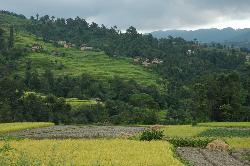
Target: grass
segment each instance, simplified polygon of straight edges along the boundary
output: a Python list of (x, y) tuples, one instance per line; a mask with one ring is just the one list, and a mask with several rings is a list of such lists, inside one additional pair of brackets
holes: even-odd
[(82, 100), (75, 98), (66, 98), (66, 103), (71, 105), (71, 107), (76, 108), (78, 108), (84, 106), (89, 107), (90, 105), (90, 107), (94, 105), (96, 105), (99, 103), (95, 100)]
[(113, 140), (30, 140), (12, 141), (8, 143), (0, 142), (0, 146), (8, 152), (0, 152), (0, 161), (3, 166), (7, 165), (10, 166), (24, 163), (27, 165), (70, 165), (99, 166), (164, 166), (171, 165), (178, 166), (183, 165), (180, 161), (175, 158), (172, 150), (172, 146), (166, 141), (160, 141), (142, 142), (130, 140), (125, 140), (115, 139)]
[(66, 102), (73, 105), (93, 105), (97, 104), (97, 101), (95, 100), (82, 100), (75, 98), (66, 98)]
[(199, 134), (198, 136), (203, 137), (250, 137), (250, 129), (244, 130), (236, 128), (212, 128), (207, 130), (206, 130)]
[(187, 125), (169, 125), (164, 128), (164, 132), (165, 136), (172, 137), (195, 137), (199, 134), (208, 129), (210, 128), (208, 127), (202, 127)]
[(199, 123), (198, 126), (214, 127), (241, 127), (250, 128), (250, 122), (210, 122), (208, 123)]
[(229, 144), (231, 148), (239, 149), (250, 148), (250, 137), (246, 138), (243, 138), (236, 137), (232, 138), (225, 138), (225, 141)]
[(16, 123), (0, 123), (0, 134), (2, 134), (6, 133), (20, 130), (36, 128), (52, 126), (54, 125), (53, 123), (45, 122), (18, 122)]

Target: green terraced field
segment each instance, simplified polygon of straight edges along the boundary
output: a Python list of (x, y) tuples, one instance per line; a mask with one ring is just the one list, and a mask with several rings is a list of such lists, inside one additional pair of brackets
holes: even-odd
[(70, 104), (72, 106), (70, 107), (77, 108), (83, 106), (90, 106), (90, 107), (97, 104), (97, 101), (95, 100), (81, 100), (74, 98), (66, 98), (66, 103)]
[[(26, 62), (31, 59), (32, 63), (32, 67), (36, 69), (40, 73), (44, 73), (45, 69), (49, 69), (53, 71), (56, 76), (61, 76), (65, 75), (72, 76), (79, 76), (85, 73), (95, 76), (97, 78), (104, 79), (111, 78), (117, 75), (118, 76), (126, 80), (133, 79), (141, 84), (150, 85), (154, 85), (159, 86), (158, 82), (161, 80), (159, 76), (149, 69), (145, 68), (142, 66), (133, 64), (133, 59), (124, 57), (110, 57), (104, 54), (104, 52), (85, 51), (81, 51), (75, 48), (67, 49), (61, 47), (59, 48), (54, 47), (52, 43), (45, 43), (40, 39), (30, 35), (20, 32), (16, 38), (16, 45), (29, 45), (30, 48), (33, 43), (38, 43), (44, 47), (44, 51), (40, 53), (30, 53), (26, 56), (19, 60), (18, 69), (17, 68), (18, 74), (23, 75), (25, 70)], [(53, 55), (53, 51), (56, 51), (62, 54), (59, 56)]]

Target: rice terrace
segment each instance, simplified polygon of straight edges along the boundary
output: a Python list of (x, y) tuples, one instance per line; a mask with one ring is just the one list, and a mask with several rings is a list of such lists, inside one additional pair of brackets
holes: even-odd
[(226, 0), (194, 0), (190, 1), (180, 0), (70, 0), (52, 0), (9, 0), (0, 2), (0, 166), (250, 166), (250, 1), (244, 0), (232, 1)]
[[(248, 165), (250, 162), (249, 158), (250, 148), (250, 123), (201, 123), (194, 126), (188, 125), (142, 126), (110, 126), (56, 125), (49, 123), (27, 123), (6, 123), (0, 124), (1, 141), (0, 143), (1, 147), (0, 160), (2, 166), (9, 165), (82, 165), (92, 166), (97, 165), (109, 166), (114, 165), (128, 166), (155, 165), (163, 166), (170, 165), (176, 166), (181, 165)], [(147, 130), (158, 130), (163, 131), (163, 136), (162, 140), (142, 141), (142, 133)], [(207, 144), (218, 139), (222, 140), (229, 145), (228, 151), (220, 150), (213, 151), (206, 148)], [(228, 131), (233, 130), (232, 134), (227, 134), (226, 137), (220, 135), (218, 136), (216, 131), (221, 129)], [(233, 134), (235, 129), (240, 133), (238, 137)]]

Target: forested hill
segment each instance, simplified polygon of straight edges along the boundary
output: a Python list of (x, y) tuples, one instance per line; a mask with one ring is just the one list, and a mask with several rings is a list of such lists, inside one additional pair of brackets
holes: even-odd
[(186, 40), (191, 41), (195, 39), (203, 43), (209, 43), (213, 42), (236, 46), (242, 48), (246, 48), (250, 49), (249, 45), (250, 39), (250, 30), (249, 28), (243, 29), (235, 29), (231, 28), (217, 29), (213, 28), (211, 29), (204, 29), (185, 31), (187, 30), (173, 30), (159, 31), (155, 31), (151, 33), (154, 37), (159, 38), (166, 38), (169, 36), (177, 37), (181, 37), (185, 39)]
[[(163, 39), (154, 38), (151, 34), (145, 35), (138, 33), (135, 27), (129, 27), (124, 34), (115, 27), (110, 28), (94, 23), (88, 23), (84, 19), (77, 17), (73, 19), (56, 18), (52, 16), (41, 16), (37, 15), (28, 19), (21, 15), (4, 11), (0, 11), (0, 57), (1, 61), (0, 80), (0, 121), (53, 121), (57, 123), (108, 123), (117, 124), (122, 123), (126, 124), (187, 123), (203, 121), (248, 121), (250, 117), (250, 87), (250, 69), (248, 63), (249, 54), (217, 43), (211, 46), (201, 45), (195, 41), (185, 41), (184, 39), (171, 37)], [(73, 98), (77, 101), (89, 101), (96, 104), (90, 106), (82, 105), (76, 107), (68, 102)], [(35, 93), (26, 93), (31, 91)]]

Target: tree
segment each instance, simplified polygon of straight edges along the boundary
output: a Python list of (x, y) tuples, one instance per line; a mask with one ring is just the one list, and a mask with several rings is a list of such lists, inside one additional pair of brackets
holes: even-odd
[(39, 14), (37, 12), (36, 17), (37, 22), (39, 19)]
[(154, 100), (152, 96), (148, 94), (144, 93), (139, 93), (141, 94), (135, 94), (131, 95), (129, 99), (130, 103), (131, 103), (135, 106), (137, 106), (143, 108), (156, 108), (158, 107), (156, 102)]
[(5, 41), (4, 34), (4, 30), (0, 28), (0, 51), (4, 49), (5, 49)]
[(10, 49), (14, 47), (14, 28), (12, 25), (10, 28), (9, 40), (8, 47)]

